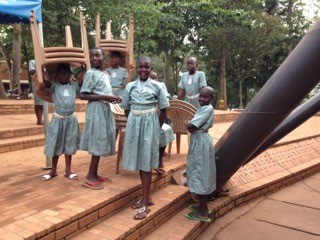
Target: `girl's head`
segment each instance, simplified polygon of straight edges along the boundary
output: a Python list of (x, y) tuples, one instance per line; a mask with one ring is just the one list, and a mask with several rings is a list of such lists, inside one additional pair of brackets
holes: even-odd
[(209, 105), (213, 99), (214, 97), (214, 89), (212, 87), (208, 86), (201, 88), (199, 95), (199, 102), (201, 106)]
[(72, 74), (71, 69), (70, 71), (70, 66), (67, 64), (59, 64), (57, 68), (56, 73), (57, 80), (61, 83), (68, 83), (70, 78)]
[(104, 65), (105, 52), (100, 48), (99, 47), (95, 47), (90, 50), (90, 62), (92, 67), (98, 69), (102, 70)]
[(149, 77), (154, 80), (157, 81), (158, 81), (158, 78), (157, 73), (156, 73), (153, 71), (152, 70)]
[(144, 56), (145, 57), (140, 57), (137, 62), (138, 70), (139, 79), (143, 81), (145, 81), (150, 77), (150, 73), (151, 73), (153, 67), (152, 66), (152, 61), (150, 57)]
[(121, 53), (117, 51), (114, 51), (110, 53), (110, 63), (111, 67), (116, 68), (118, 68), (120, 65), (122, 61), (122, 55)]
[(194, 57), (190, 57), (187, 61), (187, 68), (190, 74), (194, 74), (196, 70), (196, 69), (198, 66), (197, 59)]

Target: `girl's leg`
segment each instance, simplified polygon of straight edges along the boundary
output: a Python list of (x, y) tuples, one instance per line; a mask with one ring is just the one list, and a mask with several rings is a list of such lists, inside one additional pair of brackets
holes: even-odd
[(139, 212), (135, 215), (134, 219), (138, 220), (140, 219), (144, 219), (147, 215), (149, 211), (148, 206), (149, 205), (150, 193), (151, 179), (152, 173), (150, 172), (145, 172), (140, 170), (140, 174), (142, 182), (142, 186), (143, 194), (141, 208), (137, 211)]
[(42, 176), (41, 179), (44, 181), (50, 180), (52, 178), (57, 176), (57, 165), (59, 157), (60, 156), (53, 156), (52, 159), (52, 164), (51, 171), (49, 173)]
[(98, 168), (100, 157), (101, 156), (96, 156), (92, 155), (91, 161), (88, 173), (87, 172), (87, 176), (86, 179), (91, 182), (97, 182), (95, 183), (99, 182), (98, 175)]
[(65, 154), (65, 162), (66, 164), (65, 175), (68, 176), (72, 173), (71, 170), (71, 164), (72, 156), (70, 155)]
[(71, 165), (72, 155), (69, 155), (65, 154), (66, 170), (65, 168), (64, 176), (69, 178), (71, 180), (77, 180), (78, 178), (77, 174), (72, 172), (71, 167)]
[(201, 195), (197, 194), (197, 197), (199, 201), (199, 206), (200, 206), (199, 210), (199, 214), (203, 217), (206, 217), (207, 219), (208, 215), (207, 199), (207, 195)]
[(49, 173), (50, 176), (53, 177), (57, 175), (57, 165), (59, 157), (60, 156), (53, 156), (52, 159), (52, 167), (50, 172)]
[(37, 119), (37, 125), (43, 125), (42, 118), (43, 110), (43, 106), (41, 105), (34, 105), (35, 112)]
[(166, 147), (167, 146), (163, 147), (160, 147), (159, 150), (159, 168), (163, 168), (164, 167), (163, 164), (163, 158)]

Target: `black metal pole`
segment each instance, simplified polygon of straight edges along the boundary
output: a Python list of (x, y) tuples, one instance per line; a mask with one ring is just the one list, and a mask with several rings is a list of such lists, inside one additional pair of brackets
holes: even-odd
[(263, 87), (244, 111), (220, 139), (215, 146), (216, 152), (217, 176), (217, 189), (220, 189), (243, 164), (250, 158), (273, 131), (299, 104), (308, 93), (313, 89), (320, 79), (320, 46), (319, 42), (320, 36), (320, 21), (318, 21), (300, 42)]
[(274, 144), (289, 133), (299, 126), (319, 111), (320, 111), (320, 93), (318, 93), (306, 102), (298, 107), (280, 124), (264, 142), (249, 159), (245, 164), (246, 164), (252, 160), (268, 148)]

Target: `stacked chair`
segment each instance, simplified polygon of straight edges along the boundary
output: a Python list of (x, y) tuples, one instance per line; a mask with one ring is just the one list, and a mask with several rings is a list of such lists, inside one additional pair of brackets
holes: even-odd
[[(101, 31), (100, 14), (97, 14), (95, 21), (95, 29), (96, 33), (95, 46), (103, 49), (106, 54), (110, 54), (110, 52), (115, 51), (121, 52), (125, 59), (122, 65), (122, 67), (126, 68), (129, 72), (131, 67), (134, 63), (133, 50), (133, 45), (134, 23), (133, 17), (131, 14), (129, 22), (128, 35), (126, 40), (112, 39), (111, 28), (111, 21), (107, 22), (106, 29), (106, 37), (101, 39)], [(127, 123), (127, 119), (124, 113), (124, 110), (117, 104), (111, 104), (111, 109), (113, 113), (118, 131), (117, 163), (117, 167), (116, 172), (118, 175), (119, 171), (120, 162), (122, 158), (122, 153), (124, 141), (126, 124)]]
[(88, 43), (87, 36), (86, 26), (81, 12), (80, 15), (80, 19), (81, 37), (82, 47), (74, 47), (72, 39), (70, 26), (65, 26), (66, 36), (66, 46), (56, 47), (44, 47), (42, 43), (38, 29), (38, 25), (36, 19), (33, 9), (30, 14), (30, 21), (33, 44), (35, 54), (36, 72), (37, 76), (35, 82), (36, 91), (39, 97), (47, 101), (52, 102), (52, 99), (50, 93), (41, 87), (43, 79), (42, 69), (44, 65), (49, 69), (56, 66), (61, 63), (66, 63), (71, 64), (74, 66), (80, 66), (85, 64), (87, 70), (91, 69), (90, 68), (90, 60)]

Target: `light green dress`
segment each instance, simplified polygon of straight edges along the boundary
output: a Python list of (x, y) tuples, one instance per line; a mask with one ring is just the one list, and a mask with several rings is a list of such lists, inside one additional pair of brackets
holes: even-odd
[[(35, 85), (34, 86), (34, 81), (35, 73), (31, 76), (32, 78), (32, 86), (31, 84), (34, 100), (34, 105), (41, 105), (42, 107), (43, 103), (43, 100), (40, 98), (38, 96), (36, 92)], [(29, 71), (34, 70), (36, 69), (35, 62), (35, 60), (30, 60), (29, 63)]]
[(187, 162), (187, 183), (189, 187), (189, 191), (193, 193), (204, 195), (212, 193), (216, 188), (216, 167), (214, 155), (214, 149), (213, 142), (210, 135), (209, 136), (208, 130), (213, 126), (213, 122), (214, 110), (211, 104), (206, 106), (201, 106), (196, 113), (195, 117), (189, 122), (198, 128), (198, 131), (191, 134), (190, 141), (190, 145), (188, 153)]
[(183, 74), (179, 83), (178, 86), (179, 89), (183, 89), (185, 92), (185, 101), (191, 104), (197, 108), (200, 108), (200, 105), (198, 101), (199, 97), (198, 95), (201, 88), (207, 86), (206, 78), (204, 72), (200, 71), (196, 71), (194, 75), (190, 75), (189, 72), (183, 73)]
[(121, 105), (125, 110), (130, 110), (126, 127), (126, 131), (123, 152), (123, 168), (131, 171), (140, 170), (147, 172), (150, 172), (154, 168), (158, 168), (159, 160), (159, 148), (160, 126), (158, 112), (156, 111), (138, 115), (134, 114), (132, 110), (145, 110), (155, 108), (157, 105), (160, 110), (169, 107), (169, 103), (159, 83), (149, 78), (149, 79), (144, 82), (137, 80), (128, 84), (125, 89)]
[[(168, 118), (164, 123), (161, 128), (160, 139), (160, 143), (159, 148), (164, 147), (171, 142), (175, 140), (174, 133), (169, 123)], [(170, 98), (170, 95), (167, 90), (166, 86), (164, 82), (158, 82), (160, 85), (165, 94), (169, 101)]]
[(121, 96), (123, 95), (124, 87), (125, 89), (124, 85), (128, 77), (128, 73), (127, 69), (120, 67), (118, 68), (107, 68), (108, 73), (109, 71), (110, 77), (110, 82), (112, 89), (113, 94), (116, 96)]
[[(115, 123), (113, 115), (110, 108), (110, 103), (103, 101), (89, 101), (86, 110), (85, 123), (81, 139), (80, 149), (88, 151), (91, 154), (95, 156), (109, 156), (115, 154)], [(102, 72), (96, 69), (92, 68), (85, 75), (83, 84), (81, 88), (81, 93), (87, 93), (99, 95), (112, 94), (109, 78), (109, 76)]]
[(48, 127), (46, 136), (45, 153), (48, 156), (59, 156), (62, 154), (74, 155), (79, 148), (80, 136), (80, 131), (78, 121), (75, 114), (74, 116), (76, 95), (79, 87), (77, 82), (73, 82), (66, 84), (62, 84), (53, 82), (50, 89), (55, 107), (55, 111), (51, 121)]

